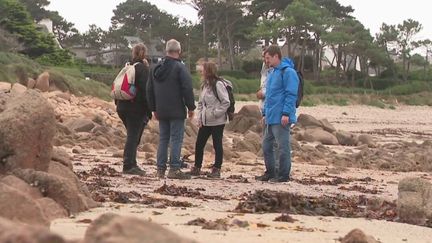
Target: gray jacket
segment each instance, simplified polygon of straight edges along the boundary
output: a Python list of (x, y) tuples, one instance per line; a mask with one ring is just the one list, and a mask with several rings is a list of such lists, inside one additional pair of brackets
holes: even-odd
[(219, 99), (215, 96), (214, 92), (211, 87), (205, 85), (200, 94), (198, 104), (198, 122), (205, 126), (214, 126), (226, 124), (228, 121), (227, 110), (230, 105), (229, 97), (224, 83), (219, 80), (216, 84), (216, 89)]

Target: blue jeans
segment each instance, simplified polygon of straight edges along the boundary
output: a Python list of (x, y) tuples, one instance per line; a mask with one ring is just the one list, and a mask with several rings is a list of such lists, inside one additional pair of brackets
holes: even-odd
[[(263, 144), (263, 148), (264, 158), (266, 169), (266, 173), (273, 177), (277, 177), (286, 179), (290, 179), (291, 161), (290, 133), (290, 129), (289, 125), (283, 126), (279, 124), (273, 125), (266, 125), (264, 135)], [(278, 153), (279, 167), (279, 174), (276, 176), (275, 161), (274, 144), (276, 141)]]
[(181, 151), (183, 140), (185, 126), (184, 123), (184, 119), (180, 119), (176, 120), (159, 120), (159, 139), (160, 137), (159, 144), (157, 154), (157, 165), (158, 169), (165, 170), (167, 168), (166, 164), (168, 160), (168, 145), (170, 148), (170, 158), (169, 162), (170, 166), (170, 169), (179, 169), (181, 165), (180, 162)]

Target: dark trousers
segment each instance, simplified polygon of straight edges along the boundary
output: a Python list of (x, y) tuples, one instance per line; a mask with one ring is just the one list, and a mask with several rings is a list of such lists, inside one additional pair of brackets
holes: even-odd
[(136, 158), (137, 152), (137, 148), (140, 142), (142, 134), (146, 125), (148, 121), (146, 114), (140, 114), (124, 111), (118, 111), (118, 114), (124, 125), (127, 131), (127, 135), (126, 142), (124, 147), (123, 162), (123, 170), (128, 170), (132, 168), (137, 166), (137, 162)]
[(211, 126), (204, 126), (200, 127), (198, 132), (197, 139), (195, 147), (195, 167), (200, 168), (202, 167), (202, 164), (204, 152), (204, 148), (210, 135), (212, 136), (213, 141), (213, 145), (215, 152), (215, 162), (213, 166), (219, 169), (221, 168), (223, 160), (223, 147), (222, 143), (223, 133), (225, 125)]

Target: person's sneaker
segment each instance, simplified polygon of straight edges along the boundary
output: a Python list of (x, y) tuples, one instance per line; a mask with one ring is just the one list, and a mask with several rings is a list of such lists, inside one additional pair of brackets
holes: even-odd
[(168, 173), (167, 178), (172, 179), (191, 179), (191, 175), (189, 175), (183, 172), (179, 169), (170, 169)]
[(167, 170), (163, 169), (159, 169), (158, 167), (156, 175), (159, 179), (164, 179), (165, 177), (165, 171)]
[(255, 179), (258, 181), (268, 181), (273, 178), (275, 177), (270, 174), (266, 172), (264, 174), (260, 176), (256, 176)]
[(289, 178), (281, 177), (277, 177), (275, 178), (271, 178), (269, 181), (274, 183), (287, 182), (289, 181)]
[(143, 176), (145, 175), (145, 171), (138, 167), (139, 166), (134, 166), (136, 167), (133, 167), (129, 169), (124, 169), (123, 172), (124, 174), (128, 174), (133, 175)]
[(189, 174), (192, 176), (199, 176), (201, 171), (201, 168), (200, 168), (193, 166), (190, 171)]
[(220, 169), (215, 167), (214, 168), (213, 166), (211, 171), (207, 176), (207, 177), (212, 178), (220, 178), (221, 176)]

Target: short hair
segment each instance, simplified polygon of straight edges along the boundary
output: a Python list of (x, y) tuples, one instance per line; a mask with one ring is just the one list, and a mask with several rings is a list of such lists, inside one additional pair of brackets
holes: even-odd
[(132, 59), (134, 62), (138, 61), (142, 61), (145, 57), (147, 53), (147, 48), (144, 43), (139, 43), (135, 45), (134, 45), (132, 49)]
[(169, 39), (171, 40), (167, 41), (166, 46), (166, 52), (170, 53), (175, 52), (176, 52), (180, 53), (181, 51), (181, 46), (179, 41), (178, 43), (178, 41), (174, 39)]
[(280, 60), (282, 57), (281, 51), (278, 45), (270, 45), (269, 48), (268, 46), (264, 52), (264, 56), (267, 53), (271, 56), (279, 55), (278, 56)]

